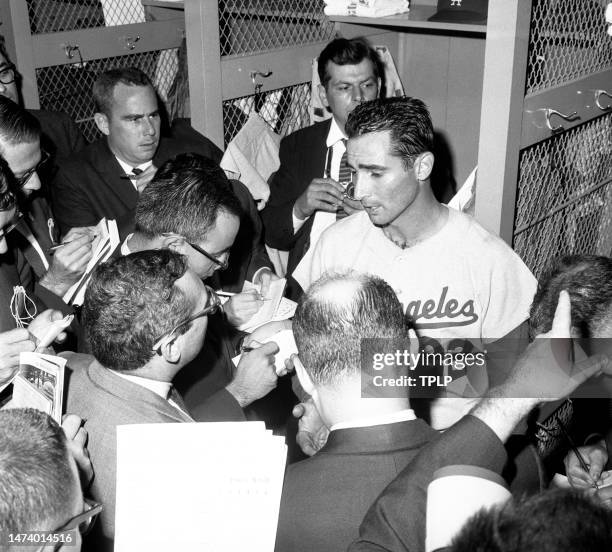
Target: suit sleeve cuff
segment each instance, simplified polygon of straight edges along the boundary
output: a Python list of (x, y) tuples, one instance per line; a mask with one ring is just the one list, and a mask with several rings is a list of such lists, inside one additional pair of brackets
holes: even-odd
[(303, 225), (310, 217), (308, 217), (304, 219), (299, 219), (292, 210), (292, 217), (294, 234), (298, 232), (298, 231)]
[(43, 302), (46, 308), (51, 309), (60, 310), (65, 315), (74, 313), (73, 307), (64, 302), (62, 298), (58, 296), (38, 283), (35, 283), (34, 294)]

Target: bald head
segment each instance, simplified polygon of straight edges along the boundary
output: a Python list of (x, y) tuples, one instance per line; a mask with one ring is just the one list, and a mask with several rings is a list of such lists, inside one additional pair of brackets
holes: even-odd
[(314, 283), (303, 296), (298, 306), (293, 322), (293, 330), (298, 348), (300, 358), (314, 385), (339, 385), (346, 379), (360, 376), (360, 340), (367, 338), (379, 338), (402, 339), (407, 337), (407, 329), (402, 306), (390, 286), (380, 278), (350, 271), (345, 273), (325, 275)]

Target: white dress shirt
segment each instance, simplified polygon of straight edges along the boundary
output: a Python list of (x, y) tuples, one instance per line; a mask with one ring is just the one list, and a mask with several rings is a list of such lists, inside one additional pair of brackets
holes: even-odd
[(349, 421), (336, 423), (330, 427), (330, 431), (341, 429), (367, 427), (414, 420), (416, 419), (416, 415), (412, 409), (404, 409), (395, 412), (355, 419)]

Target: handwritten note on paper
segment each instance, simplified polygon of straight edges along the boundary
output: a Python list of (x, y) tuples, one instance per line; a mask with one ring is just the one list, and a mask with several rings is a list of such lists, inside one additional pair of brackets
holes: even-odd
[[(238, 328), (240, 331), (252, 332), (258, 327), (273, 320), (281, 302), (286, 283), (286, 278), (271, 281), (267, 295), (264, 299), (264, 303), (256, 314)], [(243, 287), (243, 291), (247, 291), (251, 289), (259, 289), (251, 283), (247, 281)]]
[(208, 550), (273, 552), (286, 457), (286, 446), (282, 437), (273, 436), (261, 422), (222, 423), (152, 424), (120, 426), (117, 431), (118, 447), (116, 523), (115, 552), (184, 550)]

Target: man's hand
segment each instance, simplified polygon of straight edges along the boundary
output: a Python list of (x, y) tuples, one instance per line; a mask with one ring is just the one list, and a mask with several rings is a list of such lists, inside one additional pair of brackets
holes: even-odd
[(581, 454), (589, 468), (588, 472), (584, 471), (579, 460), (574, 451), (570, 451), (566, 456), (564, 461), (567, 477), (572, 486), (579, 488), (592, 488), (594, 484), (601, 486), (603, 483), (602, 472), (608, 460), (608, 455), (605, 438), (592, 445), (578, 447), (578, 450)]
[[(36, 339), (41, 340), (45, 335), (48, 329), (51, 324), (64, 318), (62, 311), (49, 309), (44, 311), (34, 318), (28, 327), (28, 330)], [(62, 332), (58, 334), (54, 341), (61, 344), (66, 338), (67, 336), (66, 332)]]
[(30, 337), (28, 330), (20, 328), (0, 333), (0, 388), (2, 388), (12, 380), (16, 373), (19, 367), (19, 356), (21, 352), (31, 352), (35, 350), (35, 344)]
[(337, 181), (327, 178), (316, 178), (311, 181), (308, 187), (296, 201), (294, 205), (293, 212), (296, 217), (303, 220), (311, 216), (314, 212), (318, 210), (330, 212), (336, 212), (343, 202), (343, 187)]
[(71, 414), (67, 414), (63, 416), (62, 427), (68, 441), (68, 448), (78, 467), (83, 490), (87, 489), (93, 477), (93, 468), (86, 445), (88, 435), (86, 430), (82, 426), (83, 420), (78, 416)]
[(283, 330), (288, 329), (292, 329), (292, 320), (284, 320), (282, 321), (272, 321), (262, 325), (257, 328), (250, 334), (245, 337), (243, 343), (244, 346), (252, 346), (252, 342), (257, 342), (262, 343), (267, 341), (271, 337)]
[(263, 301), (259, 293), (255, 290), (250, 290), (232, 296), (223, 306), (223, 310), (227, 317), (229, 323), (234, 327), (238, 327), (252, 318), (259, 310), (263, 305)]
[(64, 245), (55, 250), (49, 269), (45, 275), (41, 280), (40, 284), (60, 297), (64, 295), (73, 284), (82, 276), (93, 253), (92, 248), (93, 237), (88, 233), (84, 233), (81, 229), (73, 228), (66, 235), (63, 240)]
[(360, 201), (359, 201), (345, 197), (343, 200), (342, 205), (343, 210), (348, 214), (346, 215), (351, 215), (360, 211), (363, 211), (363, 206)]
[(248, 352), (244, 352), (236, 370), (233, 380), (225, 388), (233, 395), (242, 408), (247, 406), (256, 400), (265, 396), (276, 387), (278, 379), (275, 369), (275, 355), (280, 350), (275, 342), (268, 342)]
[(292, 412), (292, 416), (299, 419), (298, 426), (298, 432), (296, 436), (296, 442), (304, 453), (309, 456), (316, 454), (326, 443), (330, 432), (324, 423), (313, 401), (310, 397), (308, 400), (295, 406)]
[(528, 414), (539, 403), (562, 399), (571, 393), (586, 380), (602, 371), (610, 372), (612, 364), (609, 358), (603, 355), (594, 355), (583, 360), (574, 361), (571, 338), (571, 304), (567, 291), (561, 291), (550, 332), (536, 337), (516, 363), (508, 380), (499, 386), (490, 390), (487, 395), (474, 409), (471, 413), (490, 427), (503, 442), (508, 438), (520, 420)]
[(571, 337), (571, 304), (567, 291), (561, 291), (551, 329), (548, 333), (536, 337), (517, 362), (507, 382), (503, 384), (503, 396), (509, 397), (534, 399), (534, 403), (556, 401), (567, 396), (588, 379), (604, 370), (609, 370), (612, 365), (612, 361), (604, 355), (594, 355), (585, 359), (581, 350), (576, 349), (576, 358), (574, 358), (574, 349)]
[(271, 269), (267, 268), (263, 268), (258, 270), (256, 274), (256, 278), (253, 279), (252, 283), (259, 288), (259, 291), (262, 298), (267, 298), (271, 282), (280, 279)]

